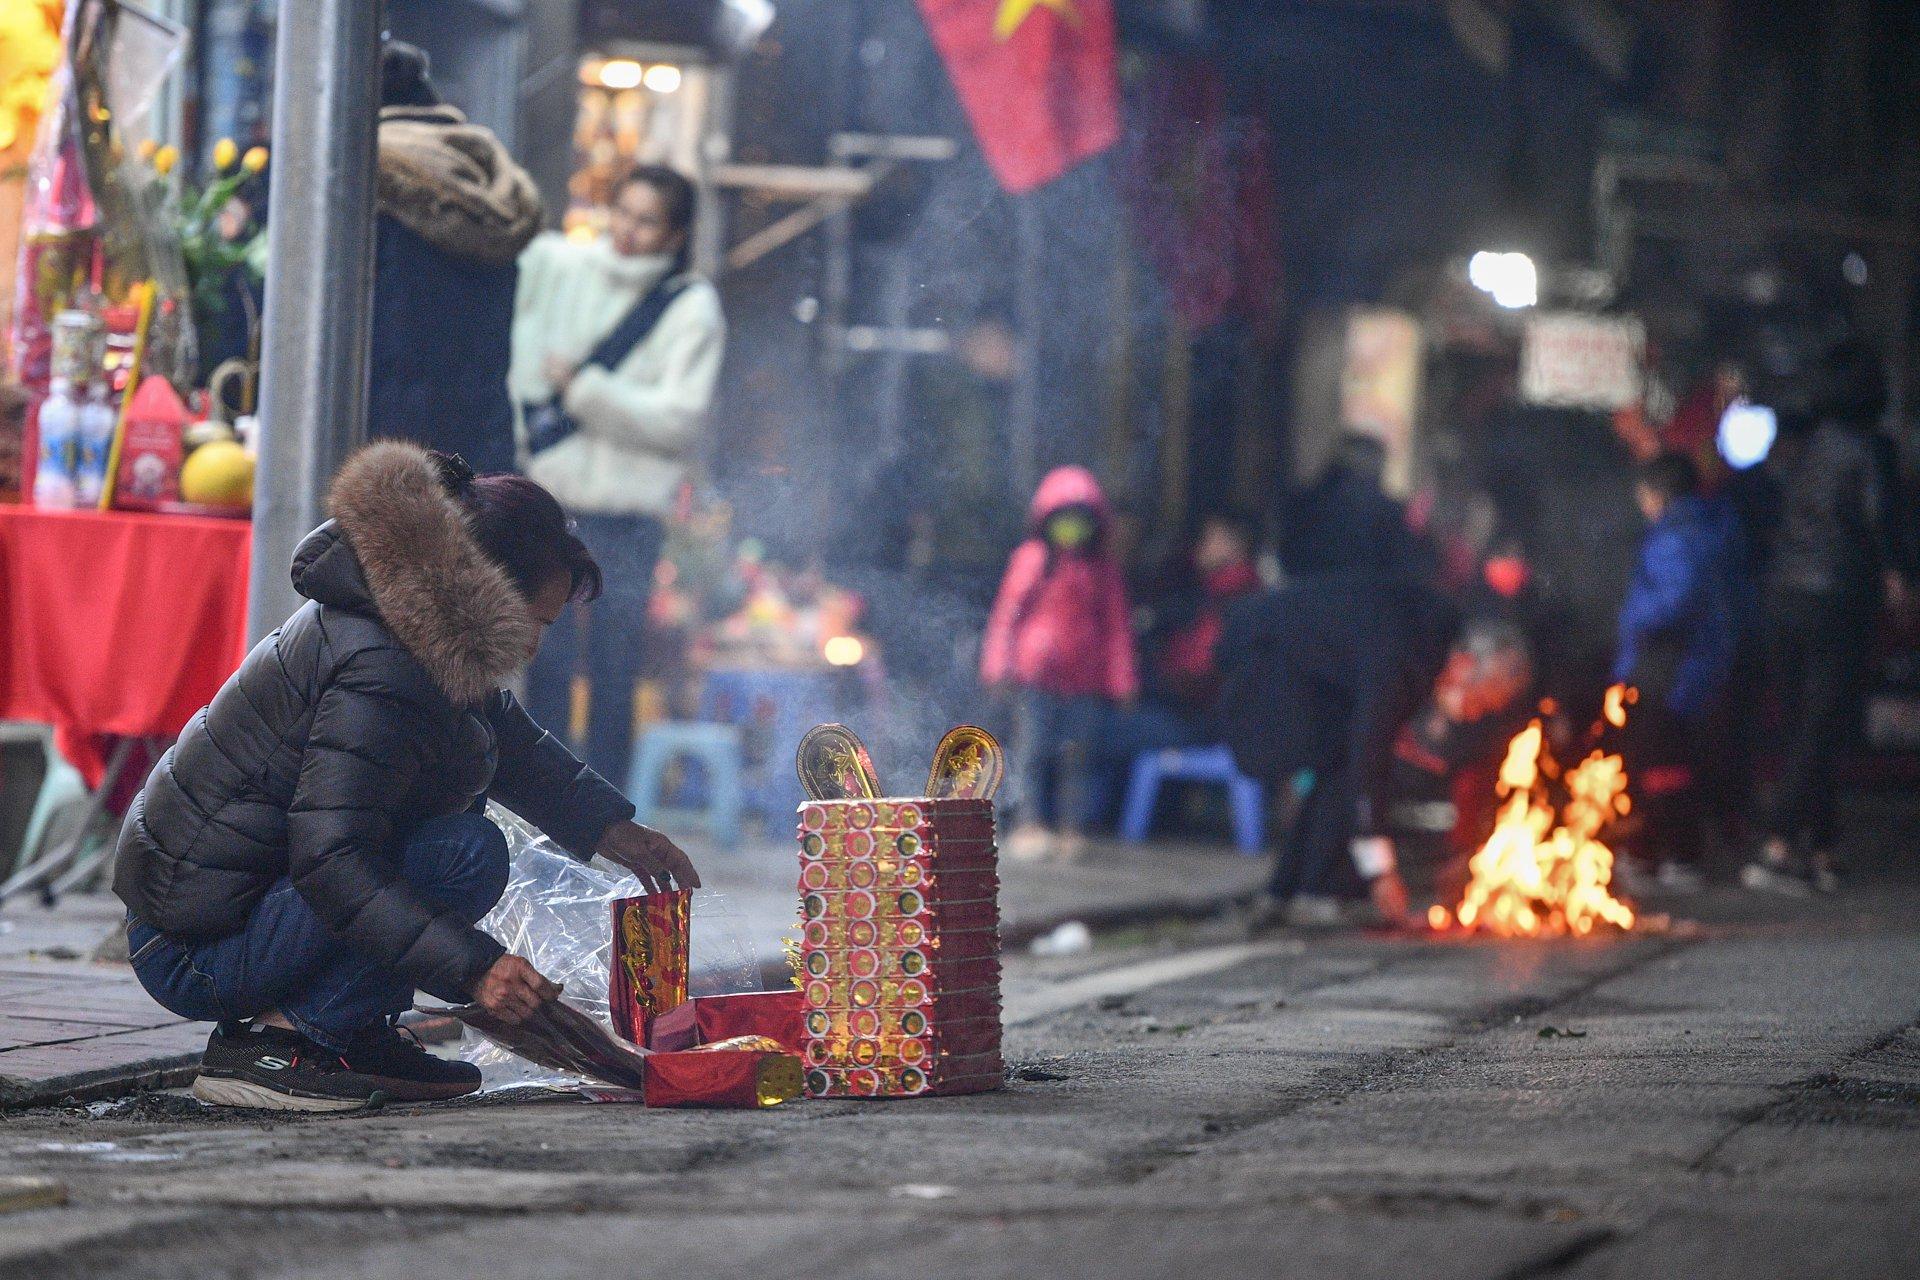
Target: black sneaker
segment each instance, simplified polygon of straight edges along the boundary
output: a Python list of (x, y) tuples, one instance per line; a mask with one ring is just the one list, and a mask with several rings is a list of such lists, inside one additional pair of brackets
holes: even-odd
[(440, 1058), (427, 1051), (414, 1036), (383, 1021), (368, 1027), (355, 1036), (344, 1057), (351, 1070), (371, 1080), (393, 1101), (440, 1101), (473, 1093), (481, 1086), (480, 1068), (465, 1062)]
[(351, 1070), (341, 1056), (297, 1033), (278, 1027), (222, 1023), (212, 1033), (191, 1093), (201, 1101), (215, 1105), (275, 1110), (330, 1112), (368, 1109), (379, 1106), (388, 1094), (376, 1080)]

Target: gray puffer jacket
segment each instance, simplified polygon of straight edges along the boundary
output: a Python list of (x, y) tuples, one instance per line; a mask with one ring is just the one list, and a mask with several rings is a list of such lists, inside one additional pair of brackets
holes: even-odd
[(533, 722), (501, 684), (530, 654), (538, 626), (508, 576), (481, 551), (425, 450), (386, 442), (361, 451), (343, 468), (330, 497), (331, 520), (306, 538), (294, 558), (293, 582), (310, 603), (256, 648), (161, 760), (129, 811), (119, 841), (114, 890), (137, 917), (170, 936), (196, 942), (238, 933), (267, 889), (285, 876), (345, 943), (444, 1000), (463, 1000), (504, 949), (499, 942), (424, 901), (399, 875), (399, 850), (414, 825), (499, 800), (585, 859), (611, 824), (632, 817), (634, 807)]

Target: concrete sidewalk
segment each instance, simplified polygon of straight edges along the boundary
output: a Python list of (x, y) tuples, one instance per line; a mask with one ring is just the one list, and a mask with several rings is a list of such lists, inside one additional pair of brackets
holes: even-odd
[(90, 1098), (180, 1083), (205, 1042), (206, 1028), (174, 1017), (151, 1001), (124, 962), (93, 962), (93, 951), (120, 926), (125, 911), (115, 898), (71, 895), (51, 910), (20, 898), (0, 909), (0, 1107), (35, 1105), (68, 1097)]
[[(95, 950), (120, 926), (124, 910), (111, 896), (69, 896), (52, 910), (22, 899), (0, 906), (0, 1108), (102, 1098), (182, 1083), (190, 1076), (208, 1034), (207, 1024), (182, 1022), (152, 1002), (125, 963), (92, 961)], [(1097, 930), (1145, 920), (1213, 914), (1232, 899), (1252, 892), (1264, 874), (1265, 862), (1220, 847), (1107, 845), (1072, 865), (1002, 863), (1002, 934), (1007, 947), (1018, 947), (1067, 920), (1079, 919)], [(763, 970), (778, 973), (785, 965), (780, 939), (796, 918), (795, 859), (790, 843), (762, 840), (725, 853), (692, 838), (686, 842), (707, 887), (724, 894), (727, 927)]]

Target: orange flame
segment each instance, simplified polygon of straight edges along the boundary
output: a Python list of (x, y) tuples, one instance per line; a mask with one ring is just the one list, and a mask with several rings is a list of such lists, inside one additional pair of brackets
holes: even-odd
[(1606, 722), (1616, 728), (1624, 728), (1627, 716), (1626, 707), (1638, 701), (1638, 689), (1624, 684), (1613, 684), (1606, 692), (1603, 704), (1603, 712)]
[[(1511, 740), (1495, 786), (1503, 801), (1493, 832), (1469, 862), (1471, 880), (1454, 914), (1461, 927), (1507, 936), (1562, 934), (1586, 935), (1603, 923), (1630, 930), (1635, 922), (1634, 909), (1610, 894), (1614, 854), (1598, 835), (1609, 823), (1631, 811), (1622, 756), (1595, 750), (1563, 775), (1568, 798), (1556, 814), (1541, 774), (1556, 771), (1541, 722), (1537, 718)], [(1617, 685), (1608, 691), (1606, 705), (1608, 721), (1622, 725), (1633, 691)]]

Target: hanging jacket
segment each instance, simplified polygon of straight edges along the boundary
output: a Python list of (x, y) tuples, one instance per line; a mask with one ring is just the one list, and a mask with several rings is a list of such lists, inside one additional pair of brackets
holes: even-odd
[(206, 941), (239, 932), (264, 893), (284, 876), (345, 944), (443, 1000), (464, 1001), (504, 947), (422, 897), (400, 877), (400, 851), (411, 829), (429, 819), (481, 808), (491, 795), (585, 860), (611, 825), (634, 815), (633, 806), (532, 721), (501, 683), (525, 662), (539, 626), (505, 572), (483, 554), (427, 454), (413, 445), (389, 443), (368, 447), (344, 465), (330, 495), (331, 520), (305, 538), (294, 557), (293, 583), (310, 601), (253, 652), (162, 758), (128, 812), (119, 840), (114, 890), (138, 919), (183, 942)]
[[(1029, 509), (1029, 535), (1013, 552), (988, 620), (982, 651), (981, 678), (988, 686), (1010, 683), (1061, 696), (1091, 695), (1126, 701), (1138, 693), (1138, 680), (1128, 604), (1120, 571), (1103, 547), (1112, 523), (1111, 510), (1096, 478), (1083, 467), (1069, 466), (1051, 471), (1041, 482)], [(1071, 505), (1091, 509), (1101, 532), (1085, 551), (1065, 551), (1049, 548), (1042, 531), (1050, 517)]]
[[(549, 489), (570, 511), (665, 517), (695, 457), (714, 394), (724, 348), (725, 326), (718, 294), (709, 282), (689, 277), (650, 333), (614, 368), (583, 367), (569, 383), (561, 403), (580, 428), (575, 434), (529, 459), (526, 473)], [(517, 407), (546, 403), (554, 394), (545, 369), (549, 354), (580, 363), (673, 265), (667, 256), (630, 257), (616, 253), (605, 239), (582, 244), (551, 233), (535, 239), (520, 260), (509, 389)]]
[(370, 371), (368, 437), (406, 439), (463, 457), (477, 473), (511, 471), (515, 464), (514, 413), (507, 391), (518, 255), (541, 227), (542, 207), (536, 186), (487, 129), (471, 124), (452, 106), (389, 106), (381, 111), (377, 176), (377, 229)]
[(1701, 714), (1724, 688), (1732, 665), (1740, 621), (1748, 607), (1741, 591), (1746, 568), (1733, 517), (1698, 496), (1673, 498), (1659, 520), (1648, 528), (1620, 615), (1613, 679), (1639, 685), (1643, 696), (1663, 697), (1669, 710), (1686, 718)]

